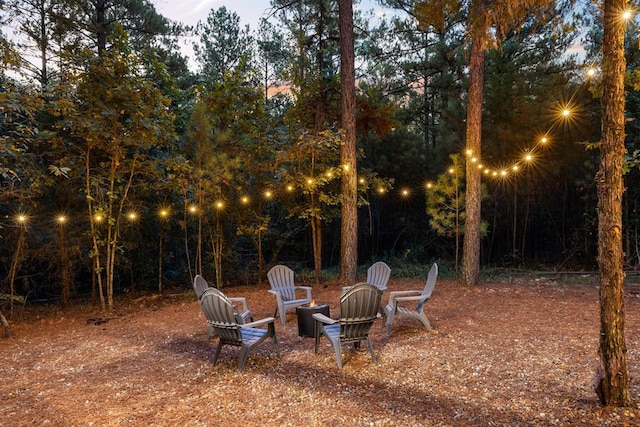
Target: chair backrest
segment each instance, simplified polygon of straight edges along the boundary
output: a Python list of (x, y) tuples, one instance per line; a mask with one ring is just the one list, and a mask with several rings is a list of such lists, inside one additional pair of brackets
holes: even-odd
[(367, 278), (366, 282), (372, 284), (382, 290), (387, 290), (387, 284), (389, 280), (391, 271), (390, 267), (386, 263), (379, 261), (370, 266), (367, 272)]
[(430, 298), (435, 286), (437, 280), (438, 272), (438, 267), (435, 262), (430, 269), (428, 275), (425, 287), (422, 292), (421, 297), (417, 304), (416, 311), (421, 311), (422, 308), (426, 300)]
[(193, 287), (198, 299), (200, 299), (205, 290), (209, 287), (207, 281), (200, 275), (196, 275), (193, 282)]
[(200, 299), (200, 304), (203, 312), (209, 324), (213, 327), (224, 342), (233, 344), (240, 345), (242, 341), (242, 336), (234, 314), (233, 304), (222, 292), (215, 288), (208, 288), (202, 295)]
[(294, 271), (289, 267), (282, 265), (277, 265), (268, 270), (267, 277), (272, 289), (279, 292), (284, 301), (293, 300), (295, 299), (295, 290)]
[(342, 295), (340, 299), (340, 309), (341, 309), (339, 322), (341, 330), (340, 335), (340, 339), (344, 341), (355, 340), (367, 336), (372, 326), (376, 319), (380, 309), (382, 296), (382, 291), (375, 286), (365, 282), (361, 282), (353, 286)]

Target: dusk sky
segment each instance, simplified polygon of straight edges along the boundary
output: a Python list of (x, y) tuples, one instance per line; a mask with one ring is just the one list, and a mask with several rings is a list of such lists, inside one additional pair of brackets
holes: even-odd
[[(171, 0), (150, 0), (160, 14), (172, 20), (182, 22), (183, 24), (195, 26), (200, 21), (205, 22), (211, 9), (217, 9), (224, 5), (230, 11), (235, 12), (240, 18), (240, 25), (243, 27), (248, 24), (253, 31), (257, 29), (260, 18), (267, 17), (270, 10), (270, 0), (183, 0), (179, 1)], [(194, 61), (192, 44), (194, 40), (190, 40), (186, 39), (181, 41), (183, 54), (189, 57), (191, 61)], [(374, 0), (362, 0), (358, 7), (365, 10), (377, 9), (381, 9)]]
[[(194, 25), (200, 20), (205, 21), (210, 10), (224, 6), (229, 10), (237, 13), (240, 17), (240, 22), (242, 26), (248, 24), (252, 29), (256, 29), (260, 18), (265, 17), (270, 9), (270, 0), (183, 0), (179, 1), (171, 0), (150, 0), (159, 12), (170, 19), (182, 22), (188, 25)], [(362, 0), (358, 7), (365, 9), (370, 9), (379, 8), (374, 0)]]
[(241, 26), (248, 24), (252, 29), (256, 28), (259, 20), (270, 7), (270, 0), (183, 0), (179, 1), (171, 0), (152, 0), (152, 2), (160, 13), (169, 18), (183, 23), (189, 25), (194, 25), (199, 21), (205, 21), (210, 10), (224, 6), (230, 11), (236, 12), (240, 16)]

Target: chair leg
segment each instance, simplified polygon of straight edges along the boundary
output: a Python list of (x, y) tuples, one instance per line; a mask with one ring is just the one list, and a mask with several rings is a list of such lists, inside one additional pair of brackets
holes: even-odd
[(339, 341), (340, 340), (336, 340), (338, 341), (332, 342), (335, 350), (337, 362), (339, 368), (342, 369), (343, 365), (342, 364), (341, 349), (341, 345)]
[(248, 358), (249, 351), (249, 347), (243, 345), (240, 350), (239, 359), (238, 372), (242, 372), (243, 369)]
[(273, 341), (278, 357), (280, 357), (279, 345), (275, 331), (274, 323), (272, 322), (268, 324), (268, 334), (272, 336)]
[(321, 328), (317, 326), (318, 322), (316, 320), (315, 337), (315, 341), (314, 350), (315, 354), (318, 354), (320, 337), (322, 333)]
[(372, 343), (369, 337), (366, 338), (369, 348), (372, 358), (373, 361), (377, 363), (377, 359), (375, 355)]
[(213, 361), (213, 365), (217, 364), (216, 363), (222, 348), (222, 347), (224, 344), (223, 343), (221, 338), (218, 343), (218, 345), (216, 351), (214, 355)]
[(423, 324), (428, 331), (431, 331), (432, 329), (432, 328), (429, 321), (427, 317), (423, 313), (419, 316), (418, 317), (419, 321)]
[(387, 330), (386, 334), (387, 338), (390, 337), (392, 328), (392, 326), (394, 319), (394, 313), (393, 311), (389, 311), (391, 312), (387, 313), (386, 320), (386, 324)]

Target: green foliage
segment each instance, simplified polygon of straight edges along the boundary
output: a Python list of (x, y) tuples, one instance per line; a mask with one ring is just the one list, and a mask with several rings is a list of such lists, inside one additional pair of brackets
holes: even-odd
[(24, 304), (26, 300), (24, 296), (19, 295), (15, 295), (0, 293), (0, 301), (4, 301), (3, 300), (7, 301), (11, 300), (14, 302)]
[(244, 74), (247, 70), (247, 62), (250, 57), (251, 47), (254, 42), (248, 27), (240, 28), (239, 17), (235, 12), (230, 12), (223, 6), (216, 10), (212, 9), (207, 17), (206, 23), (199, 22), (196, 31), (199, 36), (200, 42), (193, 45), (196, 57), (201, 67), (205, 84), (210, 88), (215, 83), (221, 81), (225, 75), (236, 73)]
[(464, 158), (458, 154), (451, 155), (452, 164), (449, 170), (440, 174), (436, 183), (426, 190), (427, 200), (427, 212), (430, 218), (430, 226), (440, 235), (448, 237), (452, 237), (460, 234), (464, 227)]

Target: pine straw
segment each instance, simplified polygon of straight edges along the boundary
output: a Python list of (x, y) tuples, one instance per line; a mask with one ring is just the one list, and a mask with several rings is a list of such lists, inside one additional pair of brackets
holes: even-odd
[[(13, 337), (0, 341), (0, 423), (4, 426), (212, 426), (223, 425), (268, 426), (546, 426), (560, 425), (603, 426), (640, 425), (640, 412), (633, 408), (600, 408), (593, 387), (593, 375), (597, 362), (598, 330), (598, 294), (595, 284), (558, 283), (548, 280), (493, 282), (470, 288), (440, 280), (426, 310), (434, 328), (431, 333), (409, 320), (398, 320), (388, 340), (381, 322), (373, 327), (373, 341), (379, 363), (373, 363), (365, 345), (358, 350), (343, 349), (344, 369), (338, 370), (333, 350), (324, 337), (319, 355), (313, 353), (313, 339), (298, 337), (295, 313), (289, 313), (287, 325), (275, 322), (282, 356), (278, 359), (269, 341), (252, 352), (243, 373), (237, 373), (238, 348), (224, 348), (217, 365), (210, 364), (217, 339), (205, 340), (207, 325), (191, 292), (120, 303), (119, 312), (103, 317), (90, 307), (61, 312), (28, 309), (11, 319)], [(638, 399), (640, 297), (629, 290), (626, 307), (626, 333), (632, 398)], [(264, 286), (224, 288), (227, 296), (245, 296), (256, 318), (273, 315), (275, 301)], [(331, 304), (331, 314), (336, 316), (339, 285), (313, 288), (315, 300)], [(390, 290), (423, 288), (423, 280), (391, 280)]]

